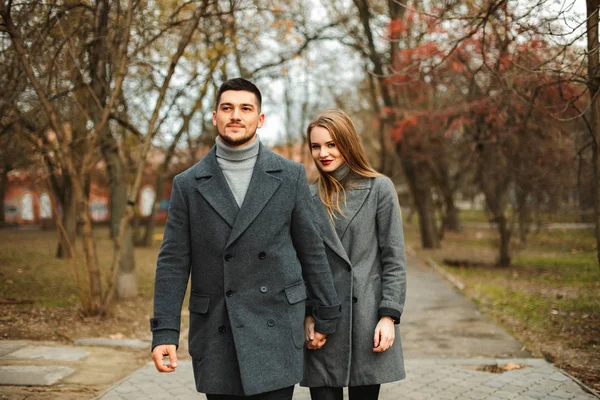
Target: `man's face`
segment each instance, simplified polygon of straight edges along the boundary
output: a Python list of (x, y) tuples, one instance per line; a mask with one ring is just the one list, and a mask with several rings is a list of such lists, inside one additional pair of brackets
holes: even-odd
[(213, 125), (217, 127), (218, 133), (222, 141), (232, 147), (241, 147), (249, 143), (255, 139), (257, 129), (262, 127), (264, 120), (264, 114), (260, 113), (255, 94), (247, 91), (239, 91), (229, 90), (222, 93), (217, 109), (213, 114)]

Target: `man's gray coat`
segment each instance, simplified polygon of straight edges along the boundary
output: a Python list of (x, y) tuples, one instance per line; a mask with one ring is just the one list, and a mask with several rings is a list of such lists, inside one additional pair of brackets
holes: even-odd
[(174, 178), (167, 223), (158, 259), (155, 285), (154, 316), (151, 320), (154, 347), (161, 344), (178, 344), (181, 309), (190, 273), (191, 278), (189, 347), (198, 391), (213, 394), (251, 395), (290, 386), (300, 381), (303, 370), (303, 324), (307, 292), (320, 301), (316, 311), (317, 332), (333, 333), (340, 310), (322, 240), (314, 221), (314, 210), (303, 166), (280, 157), (261, 145), (247, 194), (240, 209), (217, 162), (214, 148), (197, 164)]
[(317, 193), (316, 185), (311, 186), (313, 198), (337, 292), (342, 308), (337, 331), (328, 337), (325, 345), (320, 350), (306, 350), (305, 375), (300, 385), (314, 387), (323, 386), (338, 387), (379, 384), (403, 379), (405, 374), (399, 326), (395, 325), (395, 338), (393, 346), (385, 352), (377, 353), (373, 352), (374, 331), (381, 315), (394, 315), (399, 319), (403, 311), (406, 291), (406, 263), (404, 248), (402, 223), (397, 195), (392, 181), (388, 177), (363, 178), (350, 172), (347, 182), (343, 182), (346, 192), (346, 205), (342, 204), (343, 216), (338, 215), (334, 227)]

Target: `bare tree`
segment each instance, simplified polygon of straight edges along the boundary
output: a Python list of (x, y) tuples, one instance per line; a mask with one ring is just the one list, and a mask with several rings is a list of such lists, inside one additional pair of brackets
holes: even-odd
[(600, 100), (598, 96), (600, 92), (600, 54), (599, 49), (600, 45), (598, 29), (600, 6), (600, 1), (596, 0), (586, 0), (587, 18), (587, 48), (588, 80), (587, 84), (589, 89), (591, 105), (590, 132), (592, 136), (593, 144), (594, 188), (595, 199), (594, 203), (595, 215), (594, 219), (596, 235), (596, 244), (598, 261), (600, 266), (600, 158), (598, 154), (600, 146)]

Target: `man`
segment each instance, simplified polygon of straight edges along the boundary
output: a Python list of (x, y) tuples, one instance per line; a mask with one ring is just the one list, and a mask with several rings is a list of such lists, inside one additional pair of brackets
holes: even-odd
[[(188, 281), (191, 274), (189, 349), (192, 358), (197, 390), (207, 394), (208, 399), (235, 399), (250, 396), (254, 399), (292, 399), (293, 385), (301, 381), (303, 368), (303, 325), (307, 292), (319, 302), (313, 313), (317, 321), (311, 347), (320, 347), (326, 342), (326, 335), (335, 331), (340, 309), (321, 237), (312, 219), (315, 215), (303, 166), (285, 159), (265, 148), (257, 138), (256, 131), (264, 122), (260, 91), (249, 81), (239, 78), (227, 81), (219, 88), (213, 120), (218, 132), (216, 145), (200, 162), (174, 178), (167, 223), (158, 259), (155, 285), (152, 356), (157, 369), (162, 372), (173, 372), (177, 365), (176, 350), (179, 340), (180, 312)], [(169, 355), (170, 365), (163, 364), (163, 356)]]

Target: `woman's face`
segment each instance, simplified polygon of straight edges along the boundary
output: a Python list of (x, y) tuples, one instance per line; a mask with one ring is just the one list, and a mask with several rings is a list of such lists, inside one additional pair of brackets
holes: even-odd
[(331, 173), (345, 163), (344, 159), (328, 130), (319, 126), (315, 126), (310, 133), (310, 143), (311, 153), (316, 165), (324, 172)]

